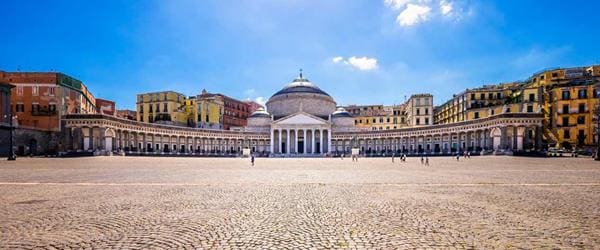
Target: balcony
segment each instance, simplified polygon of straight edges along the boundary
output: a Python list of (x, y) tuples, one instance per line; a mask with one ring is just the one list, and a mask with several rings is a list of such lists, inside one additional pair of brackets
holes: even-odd
[(58, 114), (59, 113), (55, 110), (43, 109), (39, 109), (37, 110), (32, 110), (31, 113), (32, 116), (53, 116)]

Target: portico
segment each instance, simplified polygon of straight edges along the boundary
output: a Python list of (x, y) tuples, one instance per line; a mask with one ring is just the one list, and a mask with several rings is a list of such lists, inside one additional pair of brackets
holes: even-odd
[(323, 154), (329, 152), (331, 147), (331, 123), (318, 117), (303, 112), (298, 113), (282, 118), (272, 123), (271, 128), (271, 139), (272, 137), (271, 152), (276, 154), (293, 155)]

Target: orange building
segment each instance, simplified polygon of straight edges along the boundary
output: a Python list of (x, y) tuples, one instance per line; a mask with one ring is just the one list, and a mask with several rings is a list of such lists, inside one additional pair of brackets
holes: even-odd
[(15, 149), (18, 155), (30, 155), (56, 153), (59, 149), (61, 126), (61, 116), (68, 114), (96, 114), (96, 101), (94, 97), (82, 82), (65, 74), (56, 72), (0, 72), (0, 80), (16, 86), (11, 90), (12, 113), (16, 116), (14, 120), (15, 132)]

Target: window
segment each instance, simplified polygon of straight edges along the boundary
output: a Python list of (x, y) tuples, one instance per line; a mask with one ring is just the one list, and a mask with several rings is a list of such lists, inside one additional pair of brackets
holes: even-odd
[(483, 93), (480, 94), (480, 99), (483, 100), (485, 99), (485, 94)]
[(23, 94), (23, 87), (21, 86), (17, 86), (17, 94), (18, 96), (22, 96)]
[(578, 92), (578, 98), (581, 99), (586, 99), (587, 97), (587, 90), (585, 89), (580, 89)]
[(379, 123), (383, 123), (383, 118), (379, 118)]
[(376, 119), (374, 117), (372, 120), (372, 123), (376, 123)]
[(578, 107), (579, 114), (580, 113), (585, 113), (585, 103), (580, 103)]
[(24, 104), (20, 103), (18, 104), (16, 104), (15, 107), (15, 111), (18, 112), (24, 112)]
[(420, 115), (420, 109), (417, 109), (416, 112), (417, 115)]
[(34, 96), (38, 96), (39, 94), (39, 87), (37, 86), (32, 86), (32, 95)]
[(512, 112), (511, 111), (510, 107), (507, 107), (505, 112), (508, 113)]
[(558, 73), (554, 72), (556, 73), (552, 73), (552, 78), (554, 78), (558, 77)]
[(153, 109), (153, 107), (150, 103), (149, 108), (149, 112), (152, 113), (153, 111), (152, 107)]
[(55, 87), (49, 87), (48, 91), (50, 96), (54, 96), (55, 94)]
[(471, 100), (475, 100), (476, 98), (474, 93), (472, 94), (471, 95)]
[(491, 111), (491, 115), (494, 115), (495, 114), (495, 110), (493, 108)]
[(570, 139), (570, 132), (568, 128), (564, 128), (566, 129), (563, 129), (564, 139)]
[(569, 105), (563, 105), (562, 109), (562, 113), (564, 114), (568, 114), (569, 112)]
[(562, 91), (562, 100), (568, 100), (570, 99), (570, 95), (569, 91)]
[(428, 115), (429, 113), (427, 107), (425, 110), (425, 114)]
[(529, 95), (529, 100), (530, 102), (534, 102), (535, 100), (535, 94), (531, 93)]
[(139, 106), (140, 108), (140, 113), (143, 113), (144, 111), (143, 107), (145, 106), (141, 105)]
[(479, 119), (479, 112), (475, 112), (474, 115), (474, 119)]
[(585, 116), (578, 116), (577, 119), (577, 124), (580, 125), (584, 125), (585, 123)]
[(502, 97), (502, 93), (497, 93), (497, 99), (501, 99)]
[(393, 123), (396, 124), (397, 124), (397, 119), (395, 116), (393, 119)]
[(540, 78), (540, 80), (544, 80), (545, 79), (545, 75), (541, 75)]
[(527, 107), (527, 111), (528, 113), (532, 113), (533, 111), (533, 105), (528, 105)]
[(56, 111), (56, 104), (49, 104), (49, 111), (53, 112)]
[(388, 117), (387, 119), (387, 123), (390, 123), (390, 118)]
[(569, 118), (567, 117), (562, 117), (562, 126), (569, 126)]
[(163, 103), (163, 112), (167, 113), (168, 111), (168, 104), (167, 103)]
[(32, 112), (38, 112), (39, 110), (40, 105), (37, 103), (33, 103), (32, 106)]
[(429, 118), (425, 118), (425, 123), (426, 125), (429, 124)]
[(493, 93), (489, 93), (488, 95), (488, 99), (493, 99)]
[(419, 125), (420, 123), (420, 119), (418, 118), (416, 118), (416, 125)]

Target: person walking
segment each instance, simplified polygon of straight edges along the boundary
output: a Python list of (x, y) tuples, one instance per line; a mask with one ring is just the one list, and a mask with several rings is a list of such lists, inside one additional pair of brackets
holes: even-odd
[(394, 163), (395, 153), (393, 153), (391, 158), (392, 162), (393, 163)]
[(424, 158), (422, 154), (421, 156), (421, 163), (423, 166), (424, 162)]
[(251, 166), (254, 166), (255, 159), (254, 154), (251, 154)]
[(460, 153), (457, 152), (456, 159), (458, 162), (460, 159)]
[(425, 166), (429, 166), (429, 159), (427, 155), (425, 158)]

